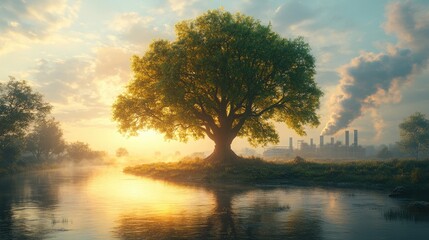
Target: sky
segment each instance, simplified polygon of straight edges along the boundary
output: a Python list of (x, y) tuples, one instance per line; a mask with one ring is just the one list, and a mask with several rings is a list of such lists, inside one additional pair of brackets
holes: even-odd
[[(266, 25), (271, 24), (272, 30), (287, 38), (303, 37), (310, 45), (316, 60), (316, 82), (324, 92), (319, 113), (321, 125), (316, 128), (306, 128), (307, 136), (300, 137), (281, 123), (276, 123), (280, 138), (279, 146), (288, 145), (289, 137), (308, 141), (312, 137), (317, 145), (321, 133), (343, 140), (344, 130), (359, 130), (359, 143), (363, 145), (374, 145), (394, 143), (399, 140), (399, 124), (408, 116), (419, 111), (429, 116), (429, 7), (429, 1), (347, 0), (300, 1), (296, 0), (270, 1), (244, 0), (218, 1), (188, 0), (149, 0), (145, 1), (119, 0), (70, 1), (66, 0), (0, 0), (0, 82), (8, 81), (10, 76), (26, 80), (54, 106), (52, 114), (61, 123), (66, 141), (85, 141), (95, 149), (114, 153), (118, 147), (126, 147), (131, 155), (165, 159), (178, 155), (182, 156), (196, 152), (210, 153), (215, 145), (208, 139), (183, 143), (172, 140), (166, 141), (163, 136), (155, 131), (142, 132), (136, 137), (121, 136), (112, 120), (111, 105), (133, 76), (130, 67), (130, 58), (134, 55), (142, 56), (152, 41), (158, 39), (175, 40), (174, 25), (180, 21), (192, 19), (209, 10), (221, 8), (232, 13), (239, 12), (253, 17)], [(232, 148), (239, 153), (250, 146), (244, 139), (235, 139)]]

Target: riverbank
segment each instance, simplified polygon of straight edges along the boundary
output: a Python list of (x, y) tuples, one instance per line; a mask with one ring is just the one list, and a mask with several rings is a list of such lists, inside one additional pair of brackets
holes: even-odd
[(55, 161), (34, 163), (34, 162), (27, 163), (23, 162), (19, 163), (14, 163), (4, 166), (0, 166), (0, 176), (7, 175), (11, 175), (20, 173), (25, 172), (30, 172), (42, 170), (52, 170), (56, 169), (65, 168), (84, 166), (109, 166), (115, 164), (111, 161), (104, 160), (100, 161), (85, 161), (77, 162), (65, 160), (60, 161), (59, 159)]
[(30, 171), (34, 171), (51, 169), (55, 169), (63, 167), (63, 164), (55, 163), (41, 163), (37, 164), (30, 164), (26, 165), (20, 164), (11, 164), (6, 166), (0, 167), (0, 176), (5, 175), (17, 174), (18, 173)]
[(429, 191), (429, 160), (422, 161), (408, 160), (395, 160), (385, 161), (367, 160), (339, 162), (315, 162), (298, 159), (282, 163), (267, 162), (257, 158), (241, 159), (227, 165), (214, 165), (201, 159), (191, 160), (185, 160), (177, 162), (143, 164), (125, 168), (123, 172), (135, 175), (175, 182), (199, 184), (224, 183), (243, 184), (280, 184), (317, 185), (341, 187), (347, 187), (391, 190), (396, 186), (403, 186), (414, 193)]

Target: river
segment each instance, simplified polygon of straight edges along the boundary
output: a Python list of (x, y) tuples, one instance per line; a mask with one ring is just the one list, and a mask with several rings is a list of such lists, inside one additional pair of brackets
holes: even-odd
[(393, 199), (388, 197), (385, 191), (364, 190), (293, 186), (210, 186), (204, 187), (180, 185), (124, 174), (120, 168), (108, 167), (84, 167), (32, 172), (0, 177), (0, 239), (179, 239), (390, 239), (429, 239), (429, 217), (416, 213), (408, 212), (405, 207), (413, 199)]

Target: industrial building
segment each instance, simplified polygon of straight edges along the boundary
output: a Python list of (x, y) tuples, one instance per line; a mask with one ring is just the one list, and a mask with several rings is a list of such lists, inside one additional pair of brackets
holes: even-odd
[(325, 143), (324, 138), (326, 136), (321, 135), (319, 139), (319, 146), (315, 145), (312, 137), (308, 143), (303, 140), (298, 140), (296, 148), (293, 147), (293, 139), (291, 136), (289, 139), (289, 147), (285, 147), (279, 146), (271, 148), (266, 149), (262, 155), (266, 158), (290, 158), (296, 156), (300, 156), (305, 158), (324, 159), (361, 159), (365, 157), (365, 149), (359, 145), (358, 140), (358, 130), (353, 130), (353, 142), (354, 143), (350, 144), (350, 132), (346, 129), (344, 136), (344, 146), (341, 141), (335, 141), (334, 137), (330, 137), (330, 143)]

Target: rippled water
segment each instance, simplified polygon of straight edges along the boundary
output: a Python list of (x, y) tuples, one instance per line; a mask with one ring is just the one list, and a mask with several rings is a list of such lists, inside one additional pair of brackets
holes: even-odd
[(216, 186), (204, 187), (184, 186), (123, 174), (119, 168), (80, 168), (44, 171), (0, 177), (0, 239), (204, 239), (429, 239), (429, 217), (416, 213), (409, 213), (404, 207), (411, 199), (390, 199), (384, 192), (357, 190), (284, 186), (280, 187), (264, 186), (241, 187), (235, 186)]

